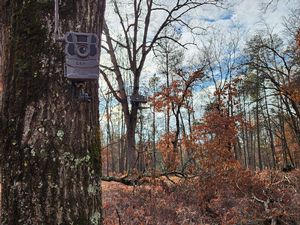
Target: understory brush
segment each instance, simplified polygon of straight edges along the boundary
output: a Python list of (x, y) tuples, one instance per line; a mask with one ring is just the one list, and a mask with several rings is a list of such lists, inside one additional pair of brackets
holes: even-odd
[(295, 225), (300, 224), (300, 170), (295, 170), (288, 173), (267, 170), (260, 172), (253, 172), (246, 170), (229, 170), (216, 174), (212, 172), (203, 173), (194, 178), (181, 180), (173, 183), (165, 179), (156, 179), (146, 185), (131, 187), (121, 184), (113, 182), (103, 182), (103, 202), (104, 224), (205, 224), (273, 224), (282, 224)]

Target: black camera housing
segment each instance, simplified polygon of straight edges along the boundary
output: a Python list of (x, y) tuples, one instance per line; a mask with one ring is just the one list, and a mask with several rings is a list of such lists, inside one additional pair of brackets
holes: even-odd
[(97, 35), (93, 33), (66, 32), (65, 37), (65, 77), (71, 80), (78, 81), (94, 80), (98, 80), (99, 76), (99, 50), (98, 45), (99, 41)]

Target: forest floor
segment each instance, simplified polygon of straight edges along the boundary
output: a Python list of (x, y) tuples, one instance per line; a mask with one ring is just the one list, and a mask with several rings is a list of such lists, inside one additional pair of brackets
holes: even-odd
[(165, 179), (159, 179), (153, 180), (145, 185), (135, 186), (130, 186), (115, 182), (102, 182), (104, 224), (110, 225), (117, 224), (181, 224), (250, 224), (268, 224), (277, 225), (281, 224), (296, 225), (300, 225), (300, 170), (294, 170), (287, 173), (275, 171), (252, 172), (248, 171), (232, 171), (220, 176), (206, 176), (203, 174), (197, 178), (177, 180), (173, 183)]

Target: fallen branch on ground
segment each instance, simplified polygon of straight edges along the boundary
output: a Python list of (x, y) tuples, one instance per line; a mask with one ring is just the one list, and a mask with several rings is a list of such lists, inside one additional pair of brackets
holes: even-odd
[(137, 177), (130, 177), (127, 175), (122, 177), (110, 176), (105, 176), (100, 179), (103, 181), (112, 182), (117, 182), (121, 183), (125, 185), (132, 186), (136, 186), (144, 184), (150, 183), (149, 179), (146, 178), (152, 178), (156, 179), (158, 178), (165, 177), (173, 183), (176, 183), (170, 179), (170, 176), (173, 176), (178, 177), (182, 179), (188, 179), (196, 177), (196, 175), (188, 175), (181, 172), (175, 171), (171, 171), (173, 172), (160, 173), (162, 174), (154, 175), (140, 175)]
[[(265, 201), (256, 197), (252, 192), (252, 196), (254, 200), (264, 205), (265, 212), (268, 214), (270, 213), (270, 207), (269, 209), (270, 200), (269, 198)], [(272, 217), (270, 218), (271, 220), (271, 225), (276, 225), (277, 223), (277, 222), (276, 218)]]
[(112, 182), (110, 181), (117, 182), (122, 183), (122, 184), (130, 186), (135, 186), (143, 184), (140, 182), (140, 178), (131, 178), (131, 179), (126, 176), (124, 177), (119, 177), (109, 176), (105, 176), (107, 177), (102, 177), (101, 180), (103, 181)]

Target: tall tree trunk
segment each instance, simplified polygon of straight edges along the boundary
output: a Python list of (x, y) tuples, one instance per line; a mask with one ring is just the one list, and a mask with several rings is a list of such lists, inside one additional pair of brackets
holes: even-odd
[(114, 141), (115, 134), (114, 129), (115, 131), (113, 124), (114, 124), (112, 120), (112, 108), (111, 104), (112, 100), (112, 96), (109, 95), (107, 101), (106, 109), (107, 119), (107, 137), (108, 135), (107, 144), (107, 151), (110, 152), (111, 158), (111, 165), (110, 169), (113, 173), (116, 171), (115, 166), (115, 161), (114, 146), (115, 144), (113, 143)]
[[(109, 155), (110, 149), (112, 149), (111, 144), (112, 144), (111, 141), (112, 137), (111, 139), (110, 123), (110, 119), (111, 115), (109, 109), (109, 104), (110, 100), (109, 95), (106, 100), (105, 98), (106, 104), (106, 133), (107, 131), (106, 138), (106, 170), (106, 176), (109, 176)], [(112, 151), (111, 150), (111, 155), (112, 153)]]
[(260, 128), (259, 111), (259, 103), (257, 99), (256, 104), (256, 131), (257, 145), (258, 159), (259, 169), (261, 170), (263, 169), (261, 153), (261, 145), (260, 132)]
[[(181, 111), (180, 110), (179, 114), (181, 122), (182, 136), (182, 140), (188, 141), (187, 140), (187, 135), (185, 126), (183, 116)], [(180, 153), (181, 165), (181, 169), (183, 169), (184, 165), (184, 154), (182, 146), (182, 141), (180, 144)]]
[(152, 117), (152, 171), (154, 175), (156, 168), (156, 116), (154, 107), (153, 106)]
[(126, 129), (127, 157), (127, 167), (128, 172), (132, 172), (133, 169), (136, 168), (137, 164), (136, 152), (136, 148), (135, 144), (136, 144), (135, 134), (137, 122), (137, 115), (138, 105), (133, 103), (132, 108), (130, 113), (124, 113), (125, 117), (126, 126), (127, 130)]
[(140, 127), (139, 128), (139, 146), (137, 154), (138, 154), (138, 164), (137, 168), (139, 172), (143, 172), (144, 168), (143, 169), (144, 161), (143, 163), (144, 157), (143, 158), (144, 154), (144, 146), (143, 129), (143, 123), (144, 117), (143, 119), (142, 111), (140, 111), (139, 116), (139, 123)]
[(121, 116), (120, 133), (120, 137), (119, 135), (120, 141), (120, 147), (119, 152), (120, 150), (119, 165), (119, 173), (123, 173), (125, 170), (125, 147), (124, 149), (125, 143), (123, 142), (125, 142), (123, 134), (125, 133), (124, 128), (125, 127), (124, 120), (124, 116), (123, 112), (121, 112)]
[[(165, 87), (169, 88), (170, 86), (170, 81), (169, 64), (169, 54), (167, 50), (165, 58), (166, 60), (166, 72), (165, 70), (166, 76), (166, 84), (167, 86)], [(168, 104), (166, 110), (167, 110), (166, 113), (166, 124), (165, 131), (168, 135), (170, 132), (170, 104)], [(167, 97), (169, 97), (168, 95)]]
[[(10, 225), (20, 224), (24, 225), (83, 224), (87, 225), (102, 224), (100, 175), (101, 171), (99, 148), (100, 144), (100, 138), (98, 118), (98, 82), (90, 82), (87, 86), (87, 90), (92, 97), (91, 103), (80, 103), (77, 98), (72, 95), (71, 86), (63, 76), (63, 48), (53, 41), (53, 1), (16, 1), (0, 1), (0, 16), (1, 50), (6, 50), (0, 54), (1, 65), (5, 65), (1, 70), (0, 76), (3, 81), (3, 99), (0, 113), (0, 151), (2, 182), (1, 224)], [(105, 0), (91, 1), (69, 1), (61, 0), (61, 17), (63, 32), (70, 31), (93, 32), (101, 35), (105, 4)]]
[[(280, 124), (281, 142), (282, 147), (283, 161), (284, 159), (283, 166), (284, 168), (290, 165), (294, 166), (294, 162), (292, 157), (291, 154), (286, 138), (285, 125), (285, 120), (284, 115), (282, 101), (280, 104), (280, 105), (279, 126)], [(289, 156), (291, 164), (288, 163), (288, 156)]]
[[(256, 170), (256, 156), (255, 154), (256, 150), (255, 146), (256, 146), (255, 144), (256, 142), (254, 134), (254, 131), (251, 127), (251, 130), (249, 130), (249, 149), (250, 147), (249, 153), (250, 157), (249, 158), (249, 164), (253, 170)], [(252, 122), (251, 113), (249, 113), (249, 120), (251, 124)]]
[(284, 123), (283, 112), (281, 112), (280, 115), (279, 119), (280, 121), (280, 131), (282, 136), (281, 137), (282, 152), (283, 158), (283, 168), (285, 168), (286, 167), (288, 163), (287, 154), (287, 149), (288, 147), (285, 136), (285, 127), (284, 129), (285, 124)]
[(172, 109), (173, 113), (175, 117), (175, 121), (176, 127), (174, 140), (172, 140), (173, 150), (174, 153), (178, 153), (178, 144), (180, 132), (180, 108), (175, 109), (175, 107), (173, 104)]
[(247, 116), (246, 107), (246, 102), (245, 93), (243, 90), (243, 97), (242, 95), (243, 101), (243, 106), (241, 106), (241, 111), (243, 115), (245, 122), (243, 123), (242, 130), (243, 149), (244, 155), (244, 163), (246, 168), (248, 169), (250, 164), (249, 161), (250, 157), (249, 150), (249, 137)]
[(275, 152), (275, 147), (274, 138), (272, 130), (271, 121), (269, 110), (267, 99), (266, 89), (264, 89), (264, 96), (266, 108), (267, 122), (266, 120), (267, 124), (267, 129), (269, 134), (271, 150), (272, 152), (272, 163), (273, 169), (276, 169), (276, 163), (277, 165), (276, 161)]

